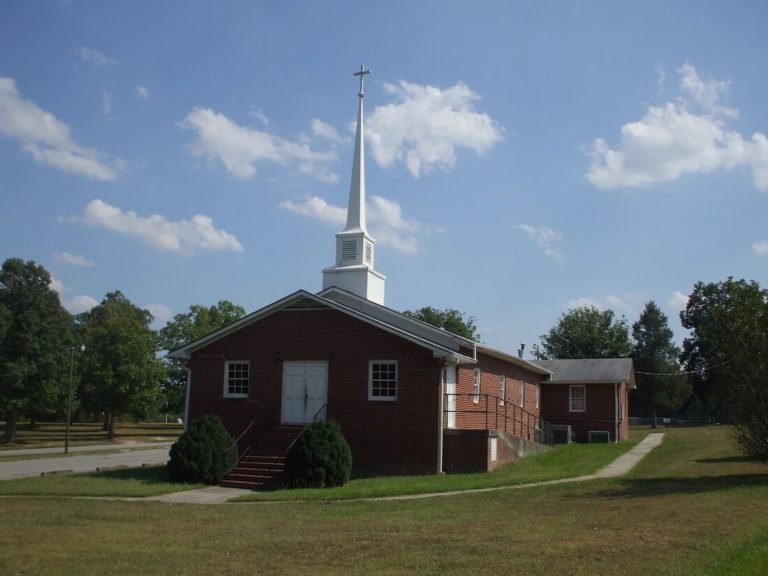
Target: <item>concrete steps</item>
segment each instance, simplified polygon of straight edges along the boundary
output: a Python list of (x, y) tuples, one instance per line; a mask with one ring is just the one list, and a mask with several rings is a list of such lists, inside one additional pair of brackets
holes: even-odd
[(249, 449), (234, 469), (222, 481), (221, 486), (226, 487), (265, 491), (279, 489), (286, 481), (286, 463), (287, 451), (292, 442), (302, 433), (304, 426), (279, 425), (274, 427), (268, 434), (259, 441), (258, 445)]

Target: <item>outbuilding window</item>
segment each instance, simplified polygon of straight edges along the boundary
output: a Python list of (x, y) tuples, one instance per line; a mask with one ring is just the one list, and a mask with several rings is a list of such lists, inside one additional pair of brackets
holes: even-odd
[(506, 398), (506, 376), (501, 374), (500, 379), (500, 386), (499, 405), (503, 406)]
[(476, 368), (474, 371), (473, 394), (473, 403), (479, 403), (481, 390), (481, 370)]
[(570, 412), (586, 412), (586, 385), (570, 385), (569, 390)]
[(377, 360), (369, 362), (369, 400), (376, 400), (393, 401), (397, 399), (398, 376), (397, 361)]
[(249, 361), (225, 361), (224, 394), (224, 398), (247, 398), (249, 390)]

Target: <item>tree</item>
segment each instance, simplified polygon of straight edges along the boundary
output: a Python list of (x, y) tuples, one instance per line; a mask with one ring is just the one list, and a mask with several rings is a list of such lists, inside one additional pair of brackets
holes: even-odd
[(628, 327), (625, 317), (615, 321), (613, 310), (600, 310), (593, 306), (584, 306), (570, 310), (562, 315), (557, 324), (545, 335), (540, 336), (543, 358), (552, 359), (616, 358), (630, 356), (631, 350)]
[(677, 411), (691, 395), (691, 387), (687, 378), (680, 370), (679, 357), (680, 351), (673, 341), (673, 333), (668, 324), (668, 318), (653, 301), (648, 301), (638, 321), (632, 325), (632, 335), (634, 342), (632, 356), (636, 373), (637, 389), (633, 391), (633, 405), (639, 413), (649, 414), (653, 419), (653, 427), (656, 426), (656, 410)]
[(85, 392), (83, 400), (93, 411), (103, 411), (110, 439), (114, 436), (114, 419), (127, 413), (139, 416), (155, 403), (164, 373), (163, 364), (155, 357), (158, 349), (156, 334), (149, 328), (153, 318), (149, 312), (134, 305), (120, 291), (107, 294), (100, 304), (78, 317), (87, 352), (84, 357), (83, 387)]
[(680, 314), (682, 325), (693, 333), (684, 342), (682, 358), (687, 369), (693, 373), (694, 392), (710, 416), (723, 416), (734, 424), (737, 440), (745, 453), (768, 460), (768, 292), (753, 281), (737, 280), (730, 277), (723, 283), (696, 283), (685, 310)]
[(50, 288), (51, 277), (46, 269), (32, 261), (25, 262), (17, 258), (10, 258), (5, 261), (0, 272), (0, 409), (6, 418), (5, 442), (15, 441), (17, 421), (21, 414), (29, 415), (34, 419), (38, 414), (54, 412), (58, 407), (55, 402), (60, 398), (63, 377), (68, 367), (68, 352), (71, 345), (71, 317), (61, 305), (57, 293)]
[(426, 306), (414, 311), (405, 310), (404, 315), (427, 323), (440, 328), (452, 333), (478, 342), (480, 338), (475, 324), (476, 320), (474, 316), (468, 316), (454, 309), (447, 309), (441, 310)]
[[(174, 350), (217, 330), (243, 317), (246, 313), (244, 308), (229, 301), (221, 300), (214, 306), (207, 307), (200, 305), (191, 305), (188, 313), (175, 315), (173, 319), (159, 331), (159, 344), (161, 349), (169, 351)], [(165, 385), (165, 392), (169, 410), (179, 413), (183, 411), (186, 388), (186, 373), (183, 360), (168, 360), (167, 379)]]

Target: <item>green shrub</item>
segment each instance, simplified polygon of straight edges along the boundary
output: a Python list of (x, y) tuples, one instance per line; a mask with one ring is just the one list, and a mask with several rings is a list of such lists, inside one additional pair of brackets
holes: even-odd
[(237, 462), (237, 450), (232, 445), (234, 440), (226, 430), (219, 416), (205, 416), (191, 424), (189, 430), (181, 435), (170, 449), (170, 460), (166, 463), (172, 482), (202, 482), (208, 484), (218, 484)]
[(286, 466), (289, 486), (296, 487), (325, 487), (342, 486), (349, 480), (352, 466), (352, 452), (341, 432), (339, 424), (333, 420), (316, 422), (307, 427), (290, 450), (287, 456)]

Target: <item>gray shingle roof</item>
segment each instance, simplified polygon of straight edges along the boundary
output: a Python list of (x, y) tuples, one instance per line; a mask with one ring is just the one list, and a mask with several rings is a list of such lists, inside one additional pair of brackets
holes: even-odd
[(631, 358), (612, 358), (608, 359), (570, 359), (548, 360), (535, 360), (534, 363), (552, 372), (549, 382), (554, 383), (607, 383), (624, 382), (628, 383), (630, 388), (635, 388), (633, 363)]

